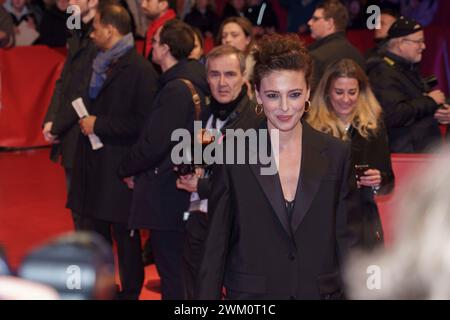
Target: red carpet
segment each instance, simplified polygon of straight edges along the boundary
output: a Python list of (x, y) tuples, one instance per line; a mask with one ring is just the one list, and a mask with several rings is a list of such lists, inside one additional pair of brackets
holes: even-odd
[[(13, 268), (17, 268), (21, 260), (27, 252), (51, 238), (65, 232), (72, 230), (70, 213), (65, 207), (66, 194), (64, 174), (62, 167), (51, 162), (48, 157), (50, 150), (46, 148), (16, 152), (0, 152), (0, 243), (5, 249)], [(146, 268), (146, 278), (140, 299), (160, 299), (158, 277), (154, 265)]]

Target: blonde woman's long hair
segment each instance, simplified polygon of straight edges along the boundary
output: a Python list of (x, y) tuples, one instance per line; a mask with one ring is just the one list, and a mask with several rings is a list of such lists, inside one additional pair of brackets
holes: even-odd
[(329, 66), (320, 81), (312, 99), (310, 111), (306, 114), (308, 123), (317, 130), (334, 136), (345, 141), (349, 138), (347, 134), (345, 126), (339, 119), (335, 112), (330, 100), (329, 95), (332, 83), (338, 78), (343, 77), (357, 79), (359, 86), (359, 91), (355, 109), (351, 117), (351, 125), (363, 138), (368, 139), (372, 136), (377, 134), (379, 127), (379, 121), (381, 116), (382, 110), (370, 87), (369, 80), (359, 65), (351, 59), (342, 59)]

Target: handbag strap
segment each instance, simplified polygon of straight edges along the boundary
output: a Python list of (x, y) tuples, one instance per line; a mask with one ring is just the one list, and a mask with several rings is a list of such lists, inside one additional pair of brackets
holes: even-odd
[(178, 80), (180, 80), (186, 84), (190, 91), (192, 96), (192, 100), (194, 104), (195, 108), (195, 119), (196, 121), (200, 120), (201, 105), (201, 101), (200, 97), (191, 81), (186, 79), (181, 78)]

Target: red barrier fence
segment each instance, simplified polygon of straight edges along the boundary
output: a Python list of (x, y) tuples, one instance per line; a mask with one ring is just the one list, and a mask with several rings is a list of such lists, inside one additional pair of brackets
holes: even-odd
[(0, 95), (0, 146), (7, 147), (28, 147), (46, 145), (41, 133), (41, 125), (53, 92), (55, 82), (60, 74), (65, 57), (65, 49), (51, 49), (45, 46), (34, 46), (32, 47), (19, 47), (8, 50), (0, 50), (0, 74), (1, 80)]
[(395, 176), (395, 186), (394, 190), (390, 195), (382, 196), (377, 196), (376, 199), (382, 221), (386, 244), (388, 245), (392, 242), (395, 232), (398, 215), (396, 211), (396, 204), (405, 187), (409, 184), (411, 177), (413, 177), (415, 173), (423, 171), (421, 169), (429, 165), (433, 158), (433, 155), (421, 154), (392, 154), (392, 161), (393, 169)]

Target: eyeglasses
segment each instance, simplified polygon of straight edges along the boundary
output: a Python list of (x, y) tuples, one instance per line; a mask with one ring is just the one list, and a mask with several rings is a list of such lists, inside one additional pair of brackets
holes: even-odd
[(415, 40), (406, 38), (402, 39), (405, 41), (409, 41), (414, 43), (418, 45), (425, 44), (425, 40), (423, 39)]
[(324, 19), (324, 17), (321, 17), (313, 16), (312, 15), (311, 20), (315, 22), (319, 20)]

